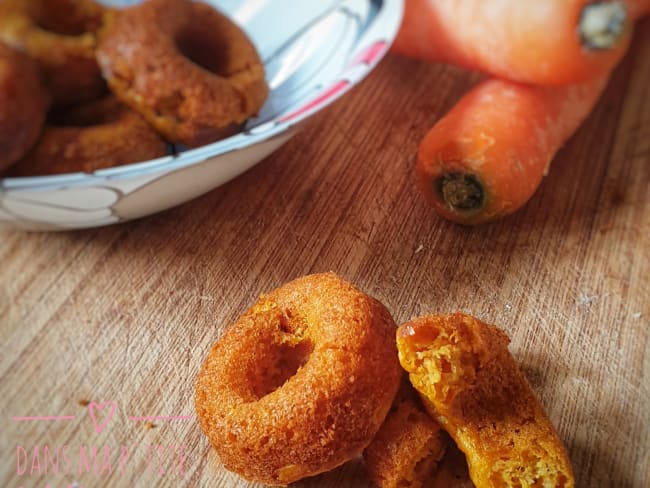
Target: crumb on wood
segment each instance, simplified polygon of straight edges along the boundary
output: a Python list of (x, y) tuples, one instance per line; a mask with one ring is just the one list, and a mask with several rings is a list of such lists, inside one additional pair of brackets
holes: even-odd
[(91, 402), (88, 400), (84, 399), (80, 399), (77, 404), (83, 407), (87, 407)]
[(592, 304), (598, 300), (599, 296), (597, 295), (589, 295), (582, 293), (581, 293), (579, 297), (579, 304), (586, 307), (590, 306)]
[(414, 254), (417, 254), (423, 251), (424, 247), (422, 244), (419, 244), (417, 248), (415, 249)]
[(640, 319), (642, 315), (641, 312), (636, 312), (632, 314), (632, 318), (635, 319)]
[(147, 430), (150, 430), (157, 427), (158, 426), (154, 423), (150, 421), (146, 421), (144, 425)]
[(573, 387), (580, 388), (588, 388), (589, 384), (589, 383), (586, 379), (582, 377), (575, 376), (570, 378), (571, 381), (573, 385)]

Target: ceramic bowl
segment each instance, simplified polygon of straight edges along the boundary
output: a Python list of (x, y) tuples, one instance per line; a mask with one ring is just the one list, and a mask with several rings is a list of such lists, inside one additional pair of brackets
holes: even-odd
[[(87, 173), (0, 179), (0, 225), (35, 230), (60, 230), (101, 226), (131, 220), (169, 208), (196, 197), (223, 184), (250, 168), (289, 140), (306, 119), (340, 97), (367, 75), (389, 48), (401, 21), (404, 0), (209, 0), (214, 5), (234, 18), (246, 31), (256, 45), (265, 63), (267, 79), (271, 90), (269, 98), (257, 117), (249, 120), (242, 132), (221, 141), (161, 158)], [(102, 0), (107, 6), (122, 7), (138, 2), (131, 0)]]

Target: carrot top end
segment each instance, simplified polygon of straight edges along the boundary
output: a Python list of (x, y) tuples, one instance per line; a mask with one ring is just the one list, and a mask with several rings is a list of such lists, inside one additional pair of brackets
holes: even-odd
[(586, 4), (581, 13), (578, 23), (578, 33), (583, 47), (594, 51), (611, 49), (619, 45), (627, 30), (629, 24), (627, 10), (624, 3), (620, 1), (597, 1)]
[(465, 216), (470, 216), (484, 209), (486, 205), (486, 194), (484, 186), (476, 176), (471, 174), (457, 173), (449, 173), (440, 176), (433, 181), (434, 189), (438, 197), (444, 204), (447, 208), (455, 213)]

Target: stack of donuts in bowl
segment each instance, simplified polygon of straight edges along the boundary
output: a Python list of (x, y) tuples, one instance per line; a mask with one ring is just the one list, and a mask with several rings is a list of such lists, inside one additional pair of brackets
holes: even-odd
[(208, 4), (191, 0), (146, 0), (126, 9), (112, 9), (90, 0), (0, 0), (0, 173), (5, 176), (33, 176), (90, 171), (153, 159), (166, 155), (176, 147), (197, 147), (234, 134), (242, 128), (245, 121), (260, 110), (268, 94), (263, 63), (253, 43), (234, 22)]

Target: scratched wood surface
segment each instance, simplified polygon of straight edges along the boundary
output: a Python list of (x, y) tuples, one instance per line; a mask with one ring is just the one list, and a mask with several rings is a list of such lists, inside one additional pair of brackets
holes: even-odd
[[(165, 213), (121, 226), (56, 234), (0, 231), (0, 448), (0, 485), (5, 487), (126, 486), (252, 486), (224, 470), (193, 419), (193, 384), (207, 351), (220, 334), (258, 295), (300, 275), (333, 269), (385, 303), (398, 323), (422, 314), (463, 310), (502, 327), (512, 336), (511, 347), (566, 444), (581, 487), (650, 487), (650, 356), (648, 337), (650, 322), (650, 23), (646, 21), (624, 63), (619, 67), (595, 112), (557, 157), (543, 186), (521, 212), (501, 222), (475, 229), (458, 227), (439, 219), (424, 204), (414, 187), (413, 158), (422, 135), (477, 78), (460, 70), (389, 56), (360, 87), (312, 121), (295, 139), (245, 175), (199, 199)], [(296, 484), (303, 488), (368, 487), (362, 462), (354, 461), (330, 473)], [(115, 402), (115, 413), (97, 434), (87, 402)], [(18, 416), (68, 416), (74, 419), (50, 421), (17, 421)], [(462, 477), (451, 474), (442, 486), (470, 486)], [(109, 404), (94, 413), (98, 424), (107, 421)], [(128, 419), (147, 416), (189, 417), (148, 421)], [(94, 446), (98, 466), (84, 465)]]

